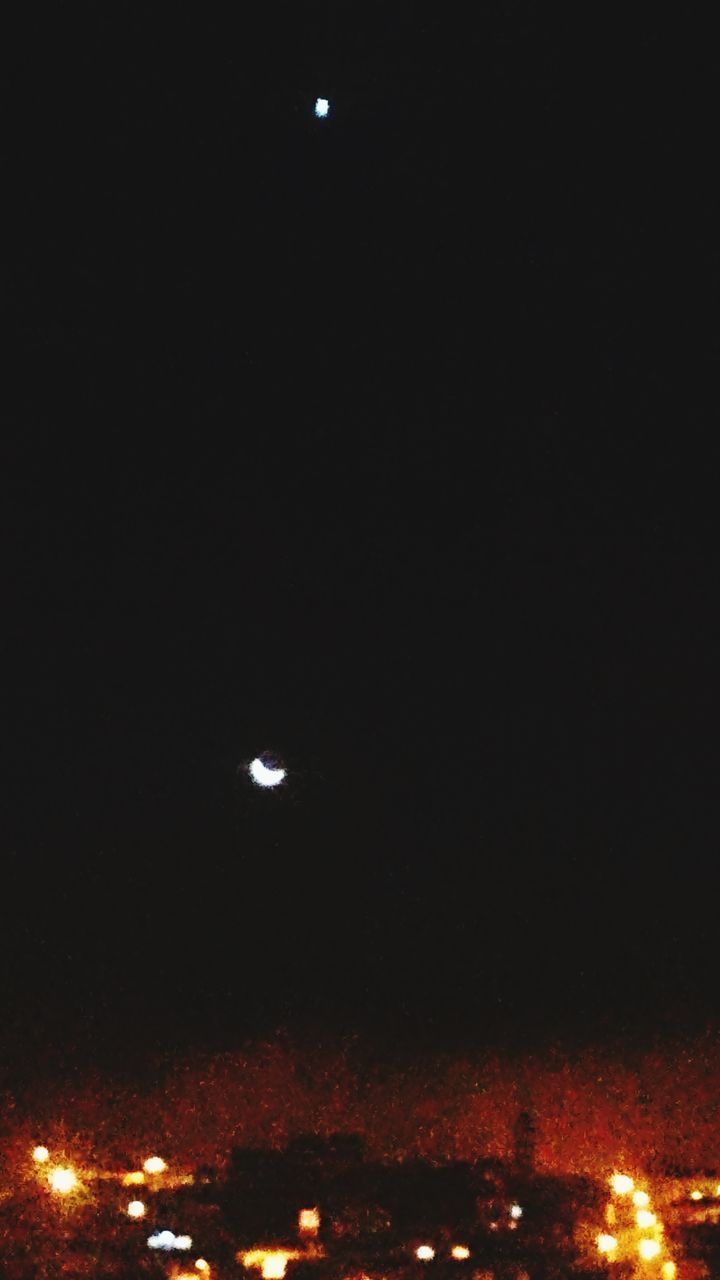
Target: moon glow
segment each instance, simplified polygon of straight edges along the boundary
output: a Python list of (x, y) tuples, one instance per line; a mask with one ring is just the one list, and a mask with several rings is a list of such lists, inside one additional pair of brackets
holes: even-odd
[(282, 783), (286, 776), (286, 770), (283, 768), (270, 768), (263, 762), (261, 758), (257, 757), (249, 764), (249, 772), (252, 779), (257, 785), (266, 788), (271, 788), (276, 787)]

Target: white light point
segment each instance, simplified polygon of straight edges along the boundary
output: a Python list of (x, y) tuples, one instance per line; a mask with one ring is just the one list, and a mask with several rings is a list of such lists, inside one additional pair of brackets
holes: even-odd
[(314, 110), (316, 118), (321, 119), (325, 118), (329, 115), (330, 107), (329, 100), (320, 97), (316, 99)]
[(66, 1168), (56, 1168), (51, 1174), (49, 1179), (50, 1185), (55, 1192), (63, 1195), (68, 1194), (76, 1188), (77, 1184), (77, 1178), (73, 1170)]
[(153, 1249), (172, 1250), (175, 1246), (176, 1238), (173, 1232), (168, 1230), (157, 1232), (150, 1236), (147, 1241), (148, 1246)]
[(250, 763), (249, 772), (252, 779), (258, 786), (265, 788), (273, 788), (278, 786), (283, 782), (286, 777), (286, 770), (282, 768), (273, 768), (269, 767), (263, 762), (261, 758), (257, 757)]
[(420, 1245), (416, 1250), (416, 1257), (422, 1261), (430, 1261), (434, 1259), (435, 1255), (435, 1249), (428, 1245)]

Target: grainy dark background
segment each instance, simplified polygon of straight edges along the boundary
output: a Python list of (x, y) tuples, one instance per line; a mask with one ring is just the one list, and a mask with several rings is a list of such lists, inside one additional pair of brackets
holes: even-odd
[[(221, 1045), (280, 1024), (389, 1029), (439, 1043), (709, 1017), (716, 1013), (717, 679), (714, 395), (708, 390), (716, 346), (705, 295), (717, 261), (705, 123), (712, 98), (699, 33), (613, 26), (607, 15), (563, 17), (507, 0), (462, 14), (410, 3), (277, 6), (259, 16), (57, 6), (10, 37), (5, 294), (14, 324), (4, 380), (1, 476), (4, 532), (2, 774), (2, 984), (7, 1042), (43, 1055), (68, 1045), (111, 1056), (200, 1039)], [(241, 765), (262, 748), (279, 751), (292, 772), (282, 794), (250, 789)], [(328, 121), (313, 118), (316, 94), (332, 100)]]

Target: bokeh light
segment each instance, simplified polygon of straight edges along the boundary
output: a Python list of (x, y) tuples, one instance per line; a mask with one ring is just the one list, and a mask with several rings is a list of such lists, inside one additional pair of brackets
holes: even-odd
[(617, 1173), (612, 1176), (610, 1180), (610, 1185), (613, 1191), (619, 1195), (625, 1195), (631, 1193), (634, 1188), (634, 1182), (632, 1178), (625, 1174)]
[(645, 1238), (640, 1241), (638, 1247), (638, 1251), (641, 1258), (645, 1261), (650, 1261), (654, 1259), (659, 1255), (661, 1248), (659, 1240)]
[(77, 1186), (77, 1177), (73, 1170), (67, 1167), (58, 1167), (52, 1171), (49, 1177), (49, 1182), (52, 1190), (59, 1194), (64, 1195), (71, 1193)]
[(598, 1251), (602, 1254), (608, 1255), (614, 1253), (618, 1246), (618, 1242), (616, 1238), (610, 1234), (602, 1233), (597, 1238), (597, 1243)]

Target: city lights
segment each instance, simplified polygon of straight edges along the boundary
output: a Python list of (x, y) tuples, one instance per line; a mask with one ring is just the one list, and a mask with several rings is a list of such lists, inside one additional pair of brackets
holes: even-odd
[(61, 1195), (66, 1195), (72, 1192), (77, 1187), (77, 1176), (71, 1168), (61, 1167), (53, 1170), (49, 1177), (49, 1182), (52, 1190)]
[(167, 1170), (167, 1164), (160, 1156), (151, 1156), (144, 1161), (144, 1171), (150, 1174), (161, 1174)]
[(669, 1260), (663, 1263), (661, 1273), (664, 1280), (675, 1280), (677, 1273), (677, 1269), (676, 1265), (673, 1261)]
[(618, 1173), (613, 1175), (610, 1181), (611, 1189), (618, 1195), (625, 1195), (631, 1193), (634, 1188), (634, 1182), (632, 1178), (627, 1175)]
[(131, 1218), (138, 1219), (143, 1217), (146, 1212), (146, 1206), (142, 1201), (134, 1200), (129, 1203), (127, 1207), (127, 1213)]
[(451, 1251), (451, 1256), (457, 1260), (467, 1260), (470, 1256), (470, 1251), (468, 1247), (463, 1245), (454, 1245)]
[(195, 1268), (199, 1271), (205, 1273), (209, 1272), (210, 1268), (208, 1262), (203, 1258), (198, 1258), (195, 1262)]
[(703, 1198), (703, 1194), (700, 1190), (696, 1189), (690, 1193), (690, 1198), (695, 1201), (699, 1201)]
[(510, 1207), (510, 1217), (514, 1220), (518, 1220), (522, 1217), (523, 1211), (522, 1207), (519, 1204), (515, 1203)]
[(618, 1240), (613, 1236), (606, 1233), (601, 1233), (597, 1238), (597, 1243), (598, 1251), (602, 1254), (609, 1255), (615, 1252), (618, 1246)]
[(649, 1205), (650, 1199), (648, 1193), (642, 1190), (639, 1190), (633, 1193), (632, 1200), (634, 1205), (638, 1208), (644, 1208)]
[(326, 118), (329, 114), (330, 106), (329, 101), (325, 98), (318, 97), (316, 100), (314, 109), (316, 118)]
[(174, 1247), (178, 1250), (186, 1251), (191, 1249), (192, 1245), (192, 1237), (188, 1235), (180, 1235), (175, 1237)]
[(122, 1180), (122, 1184), (125, 1186), (141, 1185), (145, 1183), (145, 1174), (141, 1171), (132, 1171), (123, 1175)]
[(46, 1163), (49, 1158), (49, 1151), (45, 1146), (39, 1145), (34, 1148), (32, 1155), (33, 1160), (37, 1163)]
[(645, 1238), (639, 1241), (638, 1250), (640, 1256), (643, 1261), (650, 1261), (655, 1259), (659, 1255), (661, 1247), (659, 1241), (653, 1239)]
[(435, 1256), (435, 1252), (434, 1248), (428, 1245), (420, 1245), (416, 1250), (416, 1256), (418, 1260), (425, 1261), (433, 1260)]

